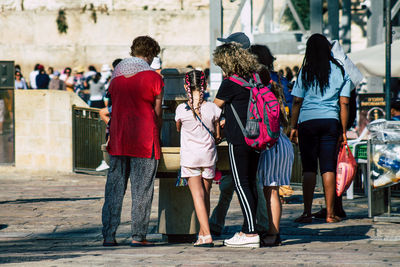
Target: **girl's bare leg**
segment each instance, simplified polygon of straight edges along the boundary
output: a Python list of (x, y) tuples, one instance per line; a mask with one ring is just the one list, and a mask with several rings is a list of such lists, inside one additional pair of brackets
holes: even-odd
[(203, 178), (203, 182), (205, 193), (205, 203), (207, 211), (208, 217), (210, 216), (210, 192), (212, 187), (213, 179), (207, 179)]
[[(188, 177), (188, 183), (192, 196), (197, 217), (200, 224), (200, 228), (199, 235), (204, 236), (210, 235), (209, 221), (209, 217), (207, 212), (206, 201), (206, 194), (203, 182), (203, 178), (200, 176)], [(212, 240), (210, 237), (210, 243)]]
[(264, 187), (264, 195), (266, 200), (267, 206), (268, 215), (269, 227), (268, 234), (273, 235), (275, 235), (279, 233), (279, 228), (282, 211), (282, 206), (281, 202), (279, 198), (279, 187), (277, 186), (271, 186), (267, 187)]

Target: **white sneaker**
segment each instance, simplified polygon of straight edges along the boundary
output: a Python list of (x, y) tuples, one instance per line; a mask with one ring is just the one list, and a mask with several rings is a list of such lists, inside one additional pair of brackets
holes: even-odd
[(232, 238), (224, 240), (224, 245), (230, 247), (242, 247), (259, 248), (260, 246), (260, 240), (259, 235), (253, 236), (250, 237), (243, 233), (235, 233), (235, 234)]
[(386, 173), (384, 174), (379, 176), (378, 179), (377, 179), (373, 181), (373, 185), (375, 188), (378, 187), (384, 186), (393, 182), (392, 179), (396, 177), (392, 174), (390, 173)]
[(100, 165), (96, 168), (96, 171), (103, 171), (109, 169), (109, 165), (103, 160), (102, 160)]

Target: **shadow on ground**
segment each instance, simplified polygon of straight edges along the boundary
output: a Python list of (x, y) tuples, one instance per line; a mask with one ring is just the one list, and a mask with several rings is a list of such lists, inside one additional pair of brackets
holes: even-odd
[(33, 203), (44, 202), (71, 201), (93, 200), (98, 200), (103, 198), (101, 197), (89, 197), (85, 198), (44, 198), (24, 199), (19, 199), (7, 201), (0, 201), (0, 205), (3, 204), (22, 204)]
[(318, 227), (317, 229), (305, 228), (298, 227), (294, 232), (293, 229), (286, 229), (282, 233), (284, 237), (283, 240), (287, 239), (289, 241), (284, 241), (284, 245), (292, 245), (297, 244), (310, 243), (315, 241), (324, 242), (339, 242), (348, 241), (363, 240), (371, 238), (368, 234), (371, 229), (371, 225), (345, 225), (347, 226), (329, 227)]

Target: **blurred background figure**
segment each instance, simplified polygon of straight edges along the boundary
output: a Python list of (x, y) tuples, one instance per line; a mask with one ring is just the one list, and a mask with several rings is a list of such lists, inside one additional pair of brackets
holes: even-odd
[(73, 92), (74, 90), (74, 77), (72, 75), (72, 69), (70, 67), (66, 67), (64, 70), (64, 73), (60, 75), (60, 80), (64, 81), (66, 86), (66, 90), (69, 91)]
[(19, 64), (16, 64), (15, 67), (15, 71), (20, 71), (21, 73), (21, 68)]
[(391, 103), (391, 114), (392, 120), (396, 121), (400, 121), (400, 100), (396, 100)]
[(286, 75), (287, 76), (285, 76), (288, 81), (288, 82), (292, 82), (294, 76), (292, 71), (290, 67), (286, 67), (285, 69)]
[[(108, 91), (109, 85), (111, 81), (111, 77), (105, 85), (105, 90), (106, 90), (103, 98), (104, 104), (104, 105), (110, 109), (109, 112), (110, 114), (111, 112), (111, 105), (112, 105), (110, 97)], [(121, 58), (116, 58), (112, 63), (113, 71), (114, 71), (116, 67), (122, 60)]]
[(120, 58), (115, 59), (112, 63), (113, 69), (117, 68), (115, 67), (123, 60)]
[(64, 81), (59, 78), (60, 77), (60, 73), (57, 71), (55, 71), (53, 75), (53, 80), (52, 78), (49, 84), (49, 89), (52, 90), (66, 90), (66, 86)]
[(93, 78), (93, 75), (94, 77), (97, 73), (97, 72), (96, 68), (92, 65), (91, 64), (88, 68), (88, 71), (84, 73), (84, 76), (87, 81), (88, 81)]
[(158, 73), (161, 74), (162, 64), (162, 62), (160, 58), (159, 57), (155, 57), (153, 60), (152, 64), (149, 66), (153, 69)]
[(37, 89), (48, 89), (48, 87), (50, 80), (49, 76), (46, 72), (43, 65), (40, 65), (39, 68), (39, 73), (36, 77), (36, 83)]
[(101, 75), (100, 73), (96, 73), (94, 76), (88, 83), (90, 95), (89, 101), (90, 99), (90, 107), (97, 108), (104, 108), (105, 106), (103, 99), (103, 97), (105, 93), (105, 89), (104, 85), (105, 84), (100, 81)]
[(40, 64), (38, 62), (36, 65), (35, 63), (34, 70), (30, 73), (29, 78), (29, 84), (31, 89), (37, 89), (36, 81), (36, 77), (39, 73), (39, 68)]
[(53, 79), (54, 75), (54, 68), (52, 67), (48, 67), (47, 73), (50, 79)]
[(15, 89), (28, 89), (27, 86), (27, 85), (20, 71), (15, 71)]
[(103, 82), (101, 83), (106, 84), (109, 80), (110, 79), (112, 74), (112, 70), (108, 64), (103, 64), (101, 70), (101, 75), (100, 82)]
[(86, 90), (88, 86), (86, 82), (86, 80), (83, 75), (85, 70), (83, 66), (78, 66), (74, 68), (74, 74), (73, 78), (74, 82), (74, 92), (78, 95), (87, 103), (88, 103), (89, 99), (89, 92), (90, 91)]

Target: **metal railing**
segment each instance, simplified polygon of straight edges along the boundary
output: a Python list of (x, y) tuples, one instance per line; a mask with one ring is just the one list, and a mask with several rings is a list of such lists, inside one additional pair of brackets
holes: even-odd
[(100, 109), (79, 107), (73, 106), (72, 109), (73, 131), (73, 171), (95, 171), (96, 167), (100, 164), (103, 159), (103, 155), (101, 150), (101, 146), (105, 141), (105, 134), (106, 124), (100, 119), (99, 110)]

